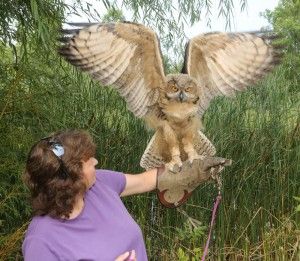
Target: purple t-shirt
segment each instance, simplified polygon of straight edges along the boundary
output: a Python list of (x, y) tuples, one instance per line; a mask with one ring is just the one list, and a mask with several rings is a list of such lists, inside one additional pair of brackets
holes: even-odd
[(124, 190), (126, 181), (125, 177), (122, 173), (106, 170), (97, 170), (95, 185), (86, 193), (84, 210), (74, 219), (68, 220), (54, 219), (48, 216), (35, 216), (32, 220), (28, 228), (22, 248), (25, 261), (30, 261), (41, 260), (45, 261), (56, 260), (65, 260), (113, 261), (118, 256), (128, 251), (135, 250), (138, 261), (143, 261), (147, 260), (147, 256), (142, 233), (139, 227), (128, 212), (121, 200), (119, 195)]

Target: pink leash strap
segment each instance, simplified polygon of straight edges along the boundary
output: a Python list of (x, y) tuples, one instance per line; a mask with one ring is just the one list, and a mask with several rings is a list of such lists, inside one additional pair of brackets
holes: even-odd
[(222, 197), (221, 198), (221, 193), (219, 189), (218, 195), (215, 201), (212, 213), (212, 216), (210, 226), (208, 237), (202, 257), (201, 261), (204, 261), (207, 254), (208, 254), (208, 250), (211, 236), (213, 227), (215, 222), (216, 214), (218, 207)]

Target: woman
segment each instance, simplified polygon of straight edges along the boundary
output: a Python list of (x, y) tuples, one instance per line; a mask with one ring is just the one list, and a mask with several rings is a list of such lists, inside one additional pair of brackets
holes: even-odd
[(98, 162), (95, 158), (95, 145), (88, 133), (78, 130), (64, 131), (38, 141), (32, 148), (29, 154), (24, 175), (24, 179), (31, 192), (31, 200), (34, 216), (27, 231), (22, 248), (25, 260), (97, 260), (110, 261), (135, 260), (142, 261), (147, 260), (146, 251), (142, 234), (139, 227), (127, 211), (119, 196), (126, 196), (145, 192), (153, 190), (156, 186), (157, 168), (137, 175), (124, 174), (108, 170), (96, 170), (95, 167)]

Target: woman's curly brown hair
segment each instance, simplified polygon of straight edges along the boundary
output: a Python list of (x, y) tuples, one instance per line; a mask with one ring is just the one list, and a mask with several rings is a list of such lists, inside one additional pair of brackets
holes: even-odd
[[(47, 138), (42, 139), (33, 146), (30, 151), (28, 157), (25, 171), (23, 175), (24, 180), (31, 192), (31, 201), (33, 210), (35, 215), (48, 215), (55, 218), (59, 218), (63, 217), (68, 218), (73, 208), (75, 202), (76, 196), (86, 191), (87, 187), (82, 172), (82, 163), (95, 155), (95, 145), (91, 137), (87, 132), (80, 130), (69, 130), (56, 133)], [(51, 148), (52, 143), (63, 145), (64, 153), (61, 158), (57, 157)]]

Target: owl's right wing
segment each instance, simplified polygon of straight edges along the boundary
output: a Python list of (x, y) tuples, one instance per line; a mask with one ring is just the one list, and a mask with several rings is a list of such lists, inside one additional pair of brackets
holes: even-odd
[(191, 39), (188, 44), (186, 49), (185, 56), (184, 67), (182, 72), (187, 74), (196, 79), (201, 87), (201, 93), (199, 113), (202, 116), (212, 100), (217, 96), (234, 96), (236, 92), (246, 90), (249, 86), (254, 84), (268, 72), (280, 61), (281, 53), (279, 48), (270, 44), (271, 37), (266, 36), (260, 37), (251, 33), (209, 33), (199, 35)]
[(139, 24), (124, 22), (120, 23), (96, 24), (74, 24), (80, 27), (76, 29), (63, 30), (64, 36), (60, 39), (64, 44), (58, 51), (68, 62), (86, 72), (103, 85), (111, 85), (117, 89), (120, 94), (126, 101), (128, 109), (134, 113), (136, 117), (143, 117), (147, 114), (149, 107), (153, 105), (157, 102), (159, 93), (159, 88), (165, 85), (165, 77), (159, 43), (156, 34), (151, 29)]

